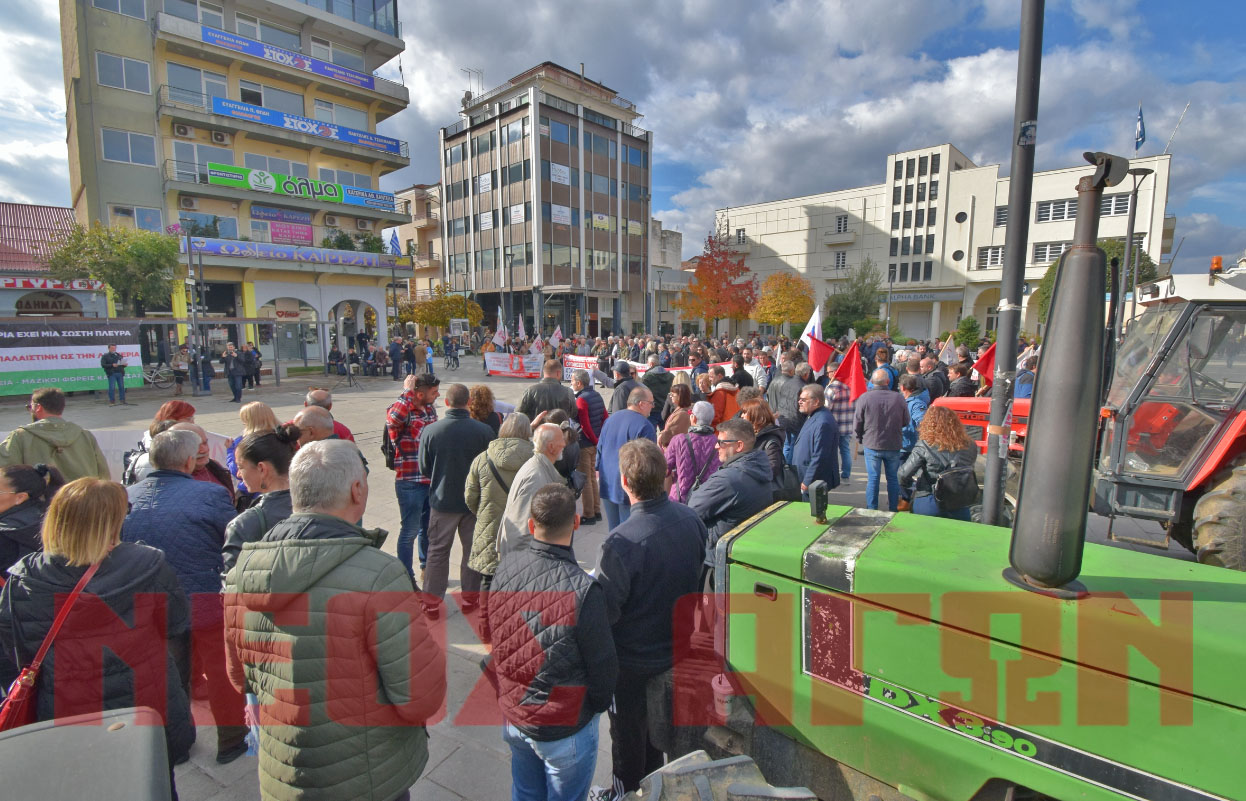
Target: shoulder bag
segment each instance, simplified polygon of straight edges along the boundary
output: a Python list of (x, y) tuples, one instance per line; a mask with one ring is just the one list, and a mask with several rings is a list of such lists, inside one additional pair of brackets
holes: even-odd
[[(89, 566), (58, 613), (31, 663), (22, 670), (11, 686), (0, 708), (0, 732), (9, 730), (35, 722), (35, 709), (34, 700), (38, 675), (43, 661), (52, 644), (86, 585), (98, 570), (101, 563), (97, 562)], [(10, 618), (16, 623), (12, 615), (12, 598), (10, 593)]]
[[(696, 491), (700, 486), (705, 477), (705, 471), (708, 467), (711, 459), (707, 458), (705, 462), (697, 472), (692, 485), (687, 496), (681, 496), (680, 503), (686, 503), (692, 492)], [(689, 433), (685, 433), (685, 439), (689, 452), (689, 456), (695, 466), (695, 450)]]

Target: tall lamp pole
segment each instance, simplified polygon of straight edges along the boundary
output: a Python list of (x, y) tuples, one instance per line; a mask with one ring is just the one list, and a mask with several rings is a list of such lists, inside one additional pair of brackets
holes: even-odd
[(1123, 315), (1125, 285), (1132, 267), (1132, 292), (1130, 306), (1130, 324), (1136, 316), (1137, 294), (1138, 287), (1137, 266), (1138, 259), (1134, 257), (1135, 249), (1134, 237), (1136, 210), (1139, 190), (1146, 177), (1154, 172), (1151, 168), (1130, 168), (1129, 173), (1133, 179), (1133, 185), (1130, 195), (1124, 265), (1120, 278), (1121, 282), (1119, 295), (1120, 299), (1117, 308), (1116, 334), (1117, 344), (1123, 341), (1124, 334)]
[[(198, 279), (195, 272), (190, 234), (188, 230), (185, 234), (187, 261), (187, 283), (191, 289), (190, 295), (191, 301), (191, 328), (189, 338), (195, 365), (195, 377), (192, 381), (192, 397), (197, 397), (201, 395), (203, 362), (202, 355), (202, 348), (199, 341), (199, 335), (197, 311), (198, 303)], [(188, 218), (179, 218), (179, 222), (185, 225), (193, 221)]]
[(654, 291), (654, 312), (656, 333), (661, 336), (660, 303), (660, 294), (664, 270), (660, 269), (656, 269), (657, 279), (657, 285)]

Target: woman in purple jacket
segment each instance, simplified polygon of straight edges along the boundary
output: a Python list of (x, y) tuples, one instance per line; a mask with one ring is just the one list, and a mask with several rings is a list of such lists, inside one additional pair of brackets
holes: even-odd
[(702, 483), (719, 468), (720, 464), (716, 448), (716, 435), (712, 426), (714, 407), (708, 401), (699, 401), (692, 406), (692, 425), (687, 433), (675, 436), (666, 449), (669, 489), (668, 496), (670, 500), (685, 503), (695, 487)]

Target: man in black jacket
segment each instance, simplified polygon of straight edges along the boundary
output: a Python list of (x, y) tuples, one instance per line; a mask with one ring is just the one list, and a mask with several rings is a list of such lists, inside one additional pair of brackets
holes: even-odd
[(949, 371), (951, 379), (947, 396), (952, 397), (974, 397), (978, 389), (977, 385), (970, 376), (970, 368), (966, 368), (963, 363), (957, 363), (950, 366)]
[(109, 406), (115, 405), (114, 387), (119, 392), (121, 405), (128, 405), (126, 399), (126, 390), (124, 382), (125, 360), (117, 351), (117, 346), (111, 343), (107, 348), (107, 352), (101, 356), (101, 366), (105, 373), (108, 384)]
[(688, 498), (688, 505), (707, 527), (709, 533), (707, 561), (713, 563), (712, 549), (720, 537), (740, 523), (769, 506), (774, 496), (773, 472), (768, 456), (764, 451), (754, 449), (756, 437), (751, 423), (739, 416), (723, 422), (717, 428), (717, 452), (722, 466), (708, 477)]
[[(597, 574), (605, 595), (620, 670), (610, 715), (613, 765), (613, 789), (617, 798), (637, 789), (642, 778), (662, 766), (662, 753), (650, 743), (647, 716), (646, 687), (648, 680), (672, 667), (675, 605), (681, 597), (698, 593), (708, 529), (690, 508), (668, 500), (664, 484), (668, 466), (661, 450), (651, 439), (636, 439), (622, 446), (617, 454), (622, 486), (631, 503), (629, 517), (617, 525), (602, 545)], [(680, 609), (691, 614), (695, 604), (686, 604)], [(683, 630), (692, 631), (691, 620)]]
[[(462, 550), (460, 569), (460, 592), (465, 593), (465, 608), (474, 607), (480, 586), (480, 574), (468, 567), (476, 518), (466, 504), (464, 492), (472, 460), (487, 448), (494, 435), (490, 426), (471, 418), (466, 408), (469, 400), (469, 389), (461, 384), (452, 384), (446, 389), (445, 398), (447, 410), (443, 419), (425, 426), (420, 434), (418, 462), (420, 473), (431, 478), (429, 501), (431, 509), (428, 530), (428, 546), (424, 590), (432, 596), (443, 599), (448, 580), (450, 554), (456, 529)], [(439, 614), (439, 609), (431, 608), (430, 615)]]
[(241, 354), (237, 351), (234, 342), (228, 342), (225, 351), (220, 360), (223, 367), (233, 395), (231, 402), (240, 403), (241, 399), (244, 378), (247, 371), (246, 362)]
[(515, 797), (553, 797), (584, 798), (589, 790), (596, 765), (599, 714), (609, 708), (619, 670), (602, 587), (579, 567), (572, 549), (573, 532), (579, 527), (574, 493), (562, 485), (548, 485), (537, 491), (531, 502), (528, 529), (533, 537), (530, 546), (503, 559), (493, 582), (487, 614), (493, 645), (489, 670), (496, 679), (499, 703), (506, 721), (502, 737), (511, 749), (511, 768)]
[(609, 413), (613, 414), (627, 408), (627, 402), (632, 390), (643, 386), (643, 384), (633, 378), (631, 365), (626, 361), (621, 359), (614, 364), (615, 384), (609, 407)]
[(542, 369), (542, 380), (525, 390), (516, 410), (534, 420), (541, 412), (563, 409), (574, 420), (576, 416), (575, 396), (572, 391), (561, 383), (563, 370), (562, 365), (556, 358), (545, 362)]

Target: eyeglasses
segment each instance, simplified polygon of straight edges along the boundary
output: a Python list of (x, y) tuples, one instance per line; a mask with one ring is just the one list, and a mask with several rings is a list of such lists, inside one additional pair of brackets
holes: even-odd
[(725, 446), (739, 442), (741, 440), (733, 439), (716, 439), (716, 447), (720, 448)]

